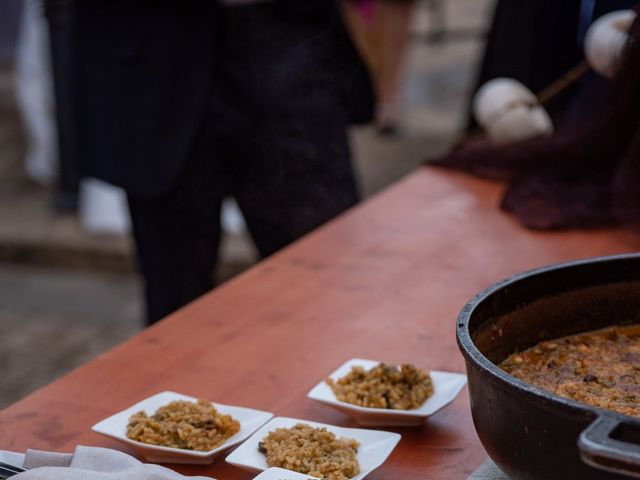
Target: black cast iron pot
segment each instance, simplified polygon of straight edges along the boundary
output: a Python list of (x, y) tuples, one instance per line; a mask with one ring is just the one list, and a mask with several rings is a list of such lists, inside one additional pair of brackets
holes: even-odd
[(478, 436), (489, 455), (503, 471), (513, 479), (612, 480), (632, 477), (640, 479), (640, 420), (558, 397), (517, 379), (501, 370), (497, 365), (511, 353), (529, 348), (539, 342), (607, 326), (640, 323), (640, 254), (598, 258), (547, 267), (525, 273), (499, 283), (482, 292), (467, 304), (459, 316), (457, 328), (458, 344), (466, 359), (472, 414)]

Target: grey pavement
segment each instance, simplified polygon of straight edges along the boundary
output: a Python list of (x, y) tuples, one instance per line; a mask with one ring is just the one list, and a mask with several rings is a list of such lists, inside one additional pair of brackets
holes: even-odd
[[(83, 232), (74, 217), (54, 213), (50, 206), (50, 191), (27, 182), (22, 173), (21, 160), (24, 144), (19, 121), (12, 98), (12, 71), (0, 64), (0, 328), (0, 375), (4, 379), (0, 394), (0, 409), (96, 356), (140, 330), (142, 313), (139, 282), (133, 267), (131, 241), (125, 236), (93, 236)], [(404, 85), (402, 134), (396, 137), (379, 137), (371, 127), (353, 129), (352, 136), (356, 167), (363, 195), (369, 196), (412, 171), (427, 159), (444, 153), (459, 134), (465, 118), (467, 98), (482, 45), (482, 32), (486, 31), (493, 0), (445, 0), (447, 37), (443, 43), (429, 42), (430, 20), (425, 6), (419, 7), (414, 26), (414, 39), (407, 57), (407, 74)], [(231, 235), (223, 240), (219, 278), (224, 280), (251, 266), (255, 259), (254, 249), (246, 235)]]
[(0, 390), (0, 408), (20, 398), (64, 373), (87, 361), (140, 330), (141, 306), (138, 281), (131, 275), (99, 273), (2, 264), (0, 268), (0, 373), (3, 381)]

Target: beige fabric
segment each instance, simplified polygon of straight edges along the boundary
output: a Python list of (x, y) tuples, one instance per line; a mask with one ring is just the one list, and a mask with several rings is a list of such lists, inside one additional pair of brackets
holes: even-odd
[(28, 450), (26, 456), (24, 464), (28, 471), (17, 475), (11, 478), (17, 480), (187, 480), (214, 480), (208, 477), (186, 477), (166, 468), (151, 464), (145, 464), (130, 456), (118, 451), (101, 448), (77, 446), (74, 455)]
[(24, 468), (31, 469), (42, 466), (63, 467), (69, 467), (73, 458), (73, 454), (64, 454), (32, 450), (28, 450), (25, 459)]

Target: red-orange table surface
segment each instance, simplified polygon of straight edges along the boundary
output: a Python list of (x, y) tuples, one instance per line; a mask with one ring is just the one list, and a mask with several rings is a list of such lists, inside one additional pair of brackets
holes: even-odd
[[(78, 444), (130, 449), (90, 431), (92, 424), (152, 394), (167, 389), (224, 403), (257, 408), (288, 416), (353, 427), (351, 418), (305, 398), (310, 388), (348, 358), (357, 357), (396, 362), (410, 362), (424, 368), (464, 372), (464, 364), (455, 341), (455, 320), (460, 309), (470, 297), (497, 280), (526, 269), (573, 259), (638, 250), (640, 240), (625, 231), (542, 233), (525, 230), (511, 217), (498, 210), (501, 185), (431, 168), (422, 168), (395, 185), (158, 324), (66, 376), (0, 412), (0, 449), (17, 451), (32, 448), (69, 452)], [(372, 480), (464, 479), (486, 456), (474, 431), (466, 389), (453, 404), (431, 418), (422, 428), (393, 429), (404, 436), (387, 462), (368, 477)], [(183, 473), (213, 476), (222, 480), (247, 480), (254, 475), (218, 461), (207, 467), (174, 467)]]

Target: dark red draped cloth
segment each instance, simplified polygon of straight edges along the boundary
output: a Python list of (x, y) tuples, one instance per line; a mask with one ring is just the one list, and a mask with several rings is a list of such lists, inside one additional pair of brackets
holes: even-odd
[(582, 100), (583, 112), (573, 116), (570, 124), (560, 127), (554, 134), (502, 147), (493, 146), (487, 139), (478, 139), (470, 141), (446, 157), (436, 160), (433, 164), (446, 168), (461, 170), (483, 177), (508, 181), (508, 186), (500, 207), (515, 215), (525, 226), (535, 229), (600, 228), (623, 225), (640, 234), (640, 22), (635, 22), (617, 77), (608, 85), (598, 81)]

